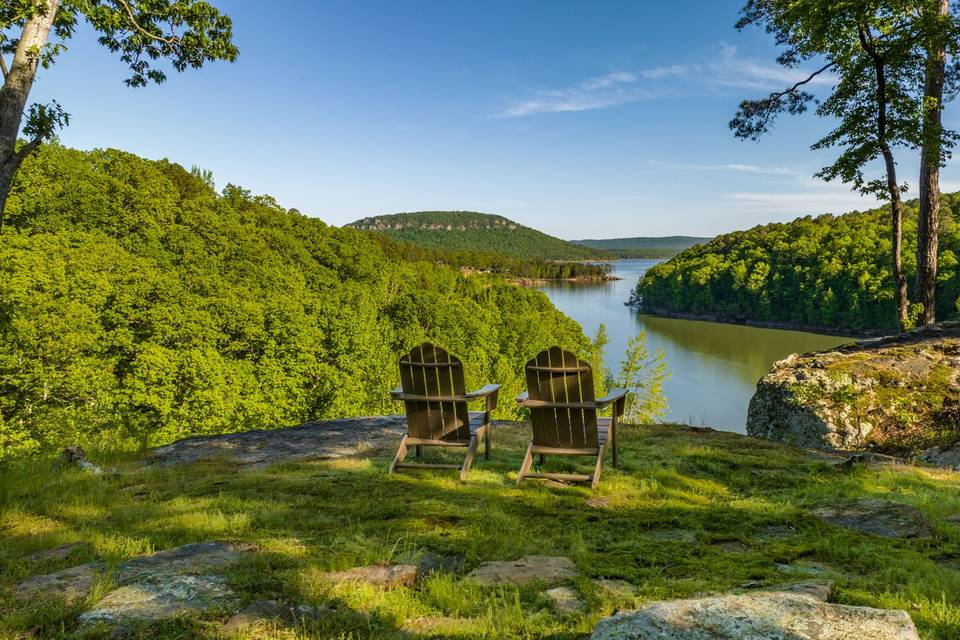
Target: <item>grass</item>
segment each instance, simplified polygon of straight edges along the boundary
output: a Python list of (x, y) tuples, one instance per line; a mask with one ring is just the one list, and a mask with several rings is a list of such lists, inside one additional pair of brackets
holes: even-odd
[[(139, 470), (129, 458), (115, 461), (122, 474), (95, 476), (38, 463), (9, 467), (0, 478), (0, 638), (73, 638), (77, 615), (93, 603), (16, 602), (11, 587), (19, 579), (100, 558), (110, 563), (181, 544), (213, 539), (253, 542), (262, 550), (229, 572), (229, 581), (245, 602), (268, 598), (333, 608), (333, 613), (297, 629), (257, 628), (240, 638), (584, 638), (601, 617), (654, 600), (734, 590), (748, 583), (770, 585), (796, 580), (781, 565), (817, 562), (835, 570), (835, 601), (908, 610), (924, 639), (960, 639), (960, 572), (935, 562), (938, 557), (960, 555), (960, 525), (946, 520), (960, 511), (960, 473), (914, 468), (862, 467), (844, 471), (789, 447), (728, 434), (670, 426), (623, 429), (621, 469), (606, 468), (599, 490), (530, 481), (517, 488), (514, 483), (527, 435), (516, 429), (498, 429), (493, 461), (477, 460), (468, 481), (460, 484), (454, 472), (385, 473), (391, 452), (374, 452), (371, 457), (239, 471), (226, 462), (207, 462), (179, 468)], [(587, 604), (584, 613), (562, 616), (553, 612), (541, 586), (484, 588), (437, 573), (412, 588), (332, 587), (322, 579), (323, 572), (414, 557), (427, 552), (463, 555), (468, 570), (487, 560), (514, 559), (530, 553), (572, 557), (581, 575), (573, 583)], [(877, 538), (826, 525), (808, 513), (811, 507), (865, 497), (884, 497), (915, 505), (931, 519), (937, 531), (933, 541), (906, 541)], [(129, 631), (131, 638), (217, 638), (228, 613), (223, 610)], [(21, 560), (28, 553), (78, 540), (89, 545), (69, 559), (38, 564)], [(637, 587), (634, 594), (605, 590), (597, 578), (624, 579)], [(547, 461), (554, 470), (582, 463)], [(765, 537), (772, 527), (786, 532), (786, 536)]]

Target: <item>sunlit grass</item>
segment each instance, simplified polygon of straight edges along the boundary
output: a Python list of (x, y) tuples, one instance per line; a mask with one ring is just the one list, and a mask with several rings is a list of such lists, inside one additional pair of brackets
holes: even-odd
[[(245, 638), (582, 638), (602, 616), (659, 599), (736, 590), (746, 584), (774, 585), (799, 579), (782, 568), (793, 563), (827, 564), (836, 582), (836, 601), (908, 610), (925, 638), (960, 638), (960, 572), (936, 561), (940, 557), (960, 554), (960, 525), (947, 519), (960, 512), (960, 474), (930, 469), (882, 467), (836, 468), (792, 449), (721, 433), (662, 426), (624, 429), (620, 470), (607, 466), (599, 490), (531, 481), (517, 488), (514, 481), (527, 436), (520, 430), (498, 429), (494, 459), (479, 458), (465, 484), (449, 471), (385, 474), (391, 452), (372, 452), (371, 457), (239, 471), (223, 459), (179, 468), (140, 468), (130, 458), (111, 457), (120, 474), (93, 476), (44, 464), (19, 465), (0, 476), (0, 638), (66, 638), (77, 632), (76, 617), (110, 587), (108, 576), (89, 600), (75, 604), (15, 601), (10, 586), (27, 576), (102, 558), (111, 566), (118, 561), (182, 544), (212, 539), (251, 542), (261, 550), (229, 571), (228, 580), (244, 601), (275, 599), (329, 609), (327, 614), (296, 629), (267, 624), (242, 632)], [(467, 571), (486, 560), (514, 559), (527, 554), (565, 555), (574, 560), (580, 574), (573, 584), (586, 606), (573, 615), (556, 615), (541, 586), (483, 588), (442, 572), (423, 577), (414, 587), (384, 590), (362, 585), (331, 585), (323, 578), (326, 572), (385, 562), (408, 562), (426, 553), (462, 556)], [(894, 541), (858, 534), (824, 524), (808, 513), (812, 507), (862, 497), (884, 497), (917, 506), (932, 520), (937, 534), (932, 541)], [(146, 638), (216, 638), (227, 612), (213, 612), (131, 631), (130, 636)], [(67, 560), (24, 561), (24, 555), (70, 542), (87, 543)], [(620, 591), (601, 585), (599, 578), (627, 581), (634, 588)], [(455, 460), (457, 453), (429, 453), (436, 460)], [(548, 460), (556, 468), (581, 464)], [(771, 526), (787, 533), (768, 537)]]

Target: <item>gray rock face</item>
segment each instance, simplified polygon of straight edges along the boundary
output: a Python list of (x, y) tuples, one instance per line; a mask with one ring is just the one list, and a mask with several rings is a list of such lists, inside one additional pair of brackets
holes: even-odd
[(545, 594), (551, 601), (554, 608), (559, 614), (571, 614), (579, 612), (584, 608), (584, 604), (581, 599), (577, 591), (569, 587), (563, 586), (547, 590)]
[[(98, 622), (115, 623), (125, 619), (156, 620), (176, 615), (182, 612), (224, 605), (233, 602), (234, 596), (221, 574), (228, 567), (253, 550), (253, 546), (218, 542), (204, 542), (185, 545), (126, 561), (117, 566), (111, 580), (119, 586), (97, 602), (94, 609), (81, 615), (81, 622), (87, 624)], [(103, 561), (76, 566), (50, 574), (31, 577), (16, 585), (15, 590), (19, 598), (53, 597), (72, 602), (88, 597), (97, 581), (109, 574), (109, 568)]]
[(57, 560), (64, 560), (75, 553), (88, 547), (86, 543), (79, 542), (63, 544), (55, 548), (40, 551), (24, 556), (23, 560), (30, 562), (43, 562)]
[(306, 620), (319, 618), (330, 609), (320, 609), (306, 605), (292, 605), (273, 600), (260, 600), (252, 603), (228, 619), (221, 629), (227, 634), (236, 633), (261, 624), (270, 624), (290, 627), (295, 626)]
[(80, 615), (79, 620), (82, 625), (101, 623), (113, 625), (127, 621), (154, 621), (173, 617), (189, 611), (198, 611), (233, 604), (237, 598), (222, 576), (214, 575), (154, 575), (147, 579), (111, 591), (91, 610)]
[(207, 459), (226, 458), (239, 467), (258, 468), (285, 462), (331, 459), (353, 456), (371, 448), (394, 446), (407, 427), (404, 416), (380, 416), (363, 418), (351, 418), (309, 423), (285, 429), (257, 430), (214, 436), (189, 438), (153, 449), (143, 461), (148, 464), (171, 465), (189, 463)]
[(345, 571), (326, 573), (324, 579), (334, 584), (354, 582), (361, 582), (385, 588), (408, 586), (412, 586), (416, 580), (418, 572), (418, 566), (411, 564), (397, 564), (393, 565), (378, 565), (353, 568)]
[(933, 535), (933, 527), (923, 513), (910, 505), (881, 499), (864, 499), (847, 506), (830, 506), (816, 509), (812, 513), (825, 521), (852, 530), (888, 538), (927, 538)]
[(920, 456), (920, 460), (932, 465), (956, 470), (960, 470), (960, 446), (955, 446), (951, 448), (943, 449), (936, 446), (924, 450)]
[(34, 576), (19, 582), (15, 587), (15, 592), (20, 600), (26, 600), (37, 597), (52, 597), (61, 599), (68, 603), (72, 603), (86, 598), (92, 590), (95, 583), (106, 570), (106, 566), (100, 562), (95, 562), (73, 567), (49, 574)]
[(465, 579), (484, 585), (490, 585), (509, 584), (520, 585), (538, 581), (554, 583), (570, 580), (576, 576), (576, 569), (570, 558), (532, 555), (523, 557), (514, 561), (498, 561), (485, 563), (467, 575)]
[(876, 609), (824, 603), (811, 596), (801, 594), (764, 592), (752, 594), (710, 597), (700, 599), (678, 600), (660, 602), (641, 610), (604, 619), (598, 625), (590, 639), (595, 640), (848, 640), (854, 639), (885, 640), (918, 640), (917, 632), (908, 614), (904, 611)]
[(960, 322), (945, 322), (899, 336), (861, 342), (832, 351), (791, 356), (775, 364), (771, 372), (761, 379), (749, 406), (747, 433), (807, 448), (860, 450), (872, 447), (882, 450), (898, 451), (924, 441), (924, 429), (933, 437), (937, 427), (957, 423), (960, 409)]

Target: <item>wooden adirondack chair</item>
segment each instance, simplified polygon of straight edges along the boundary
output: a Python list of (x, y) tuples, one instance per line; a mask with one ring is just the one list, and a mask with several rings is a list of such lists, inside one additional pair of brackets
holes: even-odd
[[(590, 483), (593, 489), (598, 485), (606, 449), (612, 449), (613, 467), (617, 466), (616, 426), (625, 409), (626, 389), (614, 389), (604, 398), (595, 401), (593, 374), (590, 365), (558, 347), (553, 347), (540, 353), (526, 364), (526, 375), (528, 390), (517, 398), (519, 405), (530, 409), (533, 435), (518, 475), (518, 485), (526, 478), (547, 478), (557, 480)], [(539, 456), (542, 465), (546, 455), (572, 455), (597, 457), (593, 475), (530, 472), (534, 454)], [(614, 404), (611, 418), (599, 418), (597, 411)]]
[[(443, 349), (430, 343), (423, 343), (400, 358), (401, 386), (391, 392), (392, 398), (404, 402), (409, 432), (402, 439), (389, 473), (401, 468), (439, 468), (460, 469), (460, 479), (465, 479), (482, 438), (485, 445), (485, 457), (489, 460), (491, 453), (491, 412), (496, 408), (500, 385), (490, 383), (477, 391), (466, 393), (463, 366), (460, 360)], [(442, 464), (404, 463), (410, 446), (415, 447), (416, 457), (420, 457), (422, 446), (467, 447), (466, 457), (462, 465)], [(485, 399), (484, 412), (468, 412), (468, 401)]]

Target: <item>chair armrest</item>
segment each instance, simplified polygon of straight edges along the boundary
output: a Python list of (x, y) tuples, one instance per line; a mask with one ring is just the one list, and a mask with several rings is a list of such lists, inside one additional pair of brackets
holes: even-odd
[(487, 384), (479, 390), (467, 393), (466, 397), (470, 400), (485, 398), (485, 411), (488, 415), (496, 409), (498, 402), (498, 395), (501, 385), (497, 384)]
[(608, 405), (625, 397), (629, 393), (628, 389), (619, 388), (617, 389), (610, 390), (606, 396), (600, 399), (596, 400), (597, 407), (602, 408), (608, 406)]
[(469, 392), (465, 395), (469, 399), (476, 399), (488, 396), (499, 391), (502, 385), (496, 384), (488, 384), (478, 390)]

